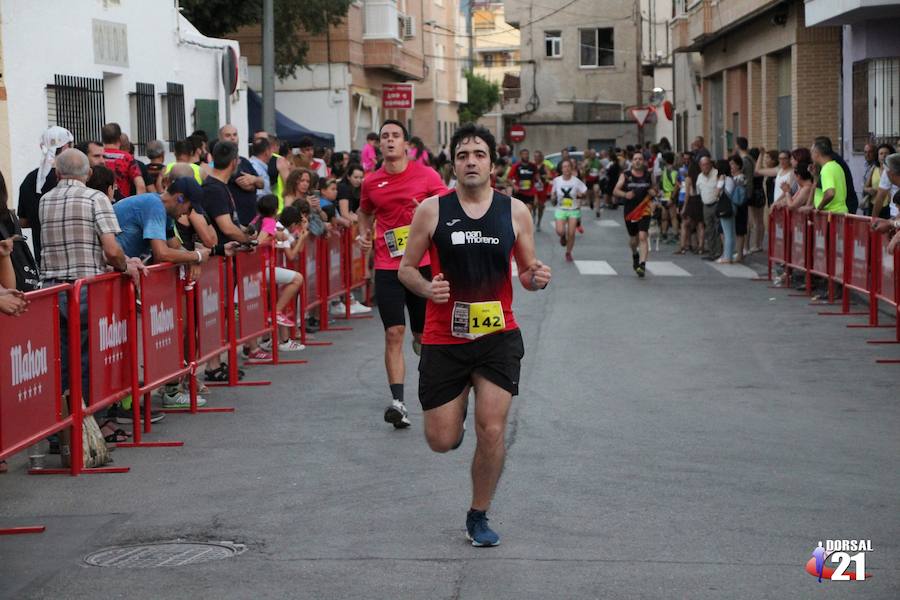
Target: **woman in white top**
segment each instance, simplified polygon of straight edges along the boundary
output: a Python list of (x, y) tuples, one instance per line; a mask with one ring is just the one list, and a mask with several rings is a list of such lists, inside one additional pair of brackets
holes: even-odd
[(573, 261), (572, 252), (574, 245), (577, 223), (581, 216), (580, 207), (580, 200), (587, 192), (586, 184), (573, 174), (572, 160), (566, 159), (561, 162), (560, 167), (562, 174), (553, 179), (552, 184), (551, 195), (553, 202), (556, 207), (555, 214), (555, 222), (556, 232), (560, 237), (560, 244), (566, 247), (566, 261)]
[[(774, 187), (772, 196), (767, 199), (770, 207), (776, 202), (782, 199), (784, 193), (782, 184), (787, 183), (788, 190), (793, 188), (795, 178), (793, 169), (791, 165), (791, 156), (789, 152), (784, 150), (777, 153), (777, 164), (773, 164), (770, 156), (771, 152), (767, 152), (762, 148), (758, 159), (755, 171), (756, 175), (774, 179)], [(764, 165), (764, 159), (769, 163)]]

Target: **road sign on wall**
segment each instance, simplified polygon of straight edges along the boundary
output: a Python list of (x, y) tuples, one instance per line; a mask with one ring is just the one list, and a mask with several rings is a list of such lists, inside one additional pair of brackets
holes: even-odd
[(414, 101), (413, 88), (413, 84), (403, 83), (387, 83), (383, 85), (383, 96), (382, 101), (384, 109), (412, 109)]
[(508, 133), (510, 141), (515, 143), (519, 143), (525, 140), (526, 136), (526, 131), (524, 126), (519, 124), (515, 124), (510, 127)]

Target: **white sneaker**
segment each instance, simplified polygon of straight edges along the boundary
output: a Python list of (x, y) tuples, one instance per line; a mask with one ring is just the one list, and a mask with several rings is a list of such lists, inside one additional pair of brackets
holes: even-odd
[(408, 412), (404, 403), (394, 399), (389, 407), (385, 411), (384, 416), (384, 420), (389, 423), (393, 424), (395, 428), (399, 429), (409, 427), (411, 423), (408, 417)]
[(330, 314), (336, 316), (342, 316), (346, 315), (346, 307), (343, 301), (339, 301), (331, 305), (330, 310)]
[[(190, 408), (190, 395), (182, 391), (179, 391), (173, 394), (163, 394), (162, 401), (163, 408), (168, 409)], [(197, 398), (197, 406), (200, 407), (205, 406), (207, 403), (206, 399), (198, 395)]]
[(261, 340), (258, 345), (260, 349), (261, 349), (267, 352), (271, 352), (272, 348), (272, 342), (271, 338), (266, 340)]
[(356, 300), (354, 298), (351, 303), (350, 310), (351, 314), (367, 314), (372, 312), (372, 308), (364, 305)]
[(280, 352), (288, 352), (301, 351), (305, 349), (305, 345), (294, 339), (289, 339), (284, 342), (279, 343), (278, 348)]

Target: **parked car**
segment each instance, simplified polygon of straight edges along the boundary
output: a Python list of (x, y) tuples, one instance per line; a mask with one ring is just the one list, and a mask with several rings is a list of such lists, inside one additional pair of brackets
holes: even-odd
[[(556, 152), (551, 154), (545, 155), (545, 160), (549, 160), (552, 164), (557, 165), (561, 159), (561, 152)], [(580, 163), (584, 157), (584, 151), (570, 151), (569, 153), (570, 157)]]

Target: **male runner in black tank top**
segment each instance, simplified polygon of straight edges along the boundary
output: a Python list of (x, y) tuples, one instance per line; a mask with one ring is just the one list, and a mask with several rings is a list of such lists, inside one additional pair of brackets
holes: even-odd
[[(505, 455), (504, 430), (513, 395), (518, 394), (519, 366), (525, 349), (511, 310), (512, 290), (510, 259), (515, 255), (521, 285), (532, 292), (543, 288), (550, 282), (550, 269), (535, 258), (532, 216), (523, 203), (491, 190), (490, 175), (496, 156), (494, 137), (486, 129), (468, 123), (455, 133), (449, 145), (458, 182), (455, 192), (422, 202), (414, 216), (398, 276), (410, 291), (428, 299), (420, 367), (419, 394), (424, 413), (425, 436), (432, 450), (443, 453), (458, 447), (462, 441), (470, 388), (474, 388), (477, 443), (472, 465), (473, 494), (466, 522), (467, 536), (474, 546), (496, 546), (500, 537), (488, 527), (486, 514), (502, 470)], [(417, 267), (426, 251), (430, 252), (435, 277), (429, 282)]]
[(624, 199), (625, 212), (624, 217), (629, 237), (629, 245), (632, 252), (633, 267), (638, 276), (644, 278), (646, 271), (646, 262), (649, 252), (648, 233), (654, 202), (657, 192), (652, 182), (652, 174), (645, 168), (644, 157), (639, 151), (633, 154), (631, 169), (621, 174), (614, 190), (614, 196)]

